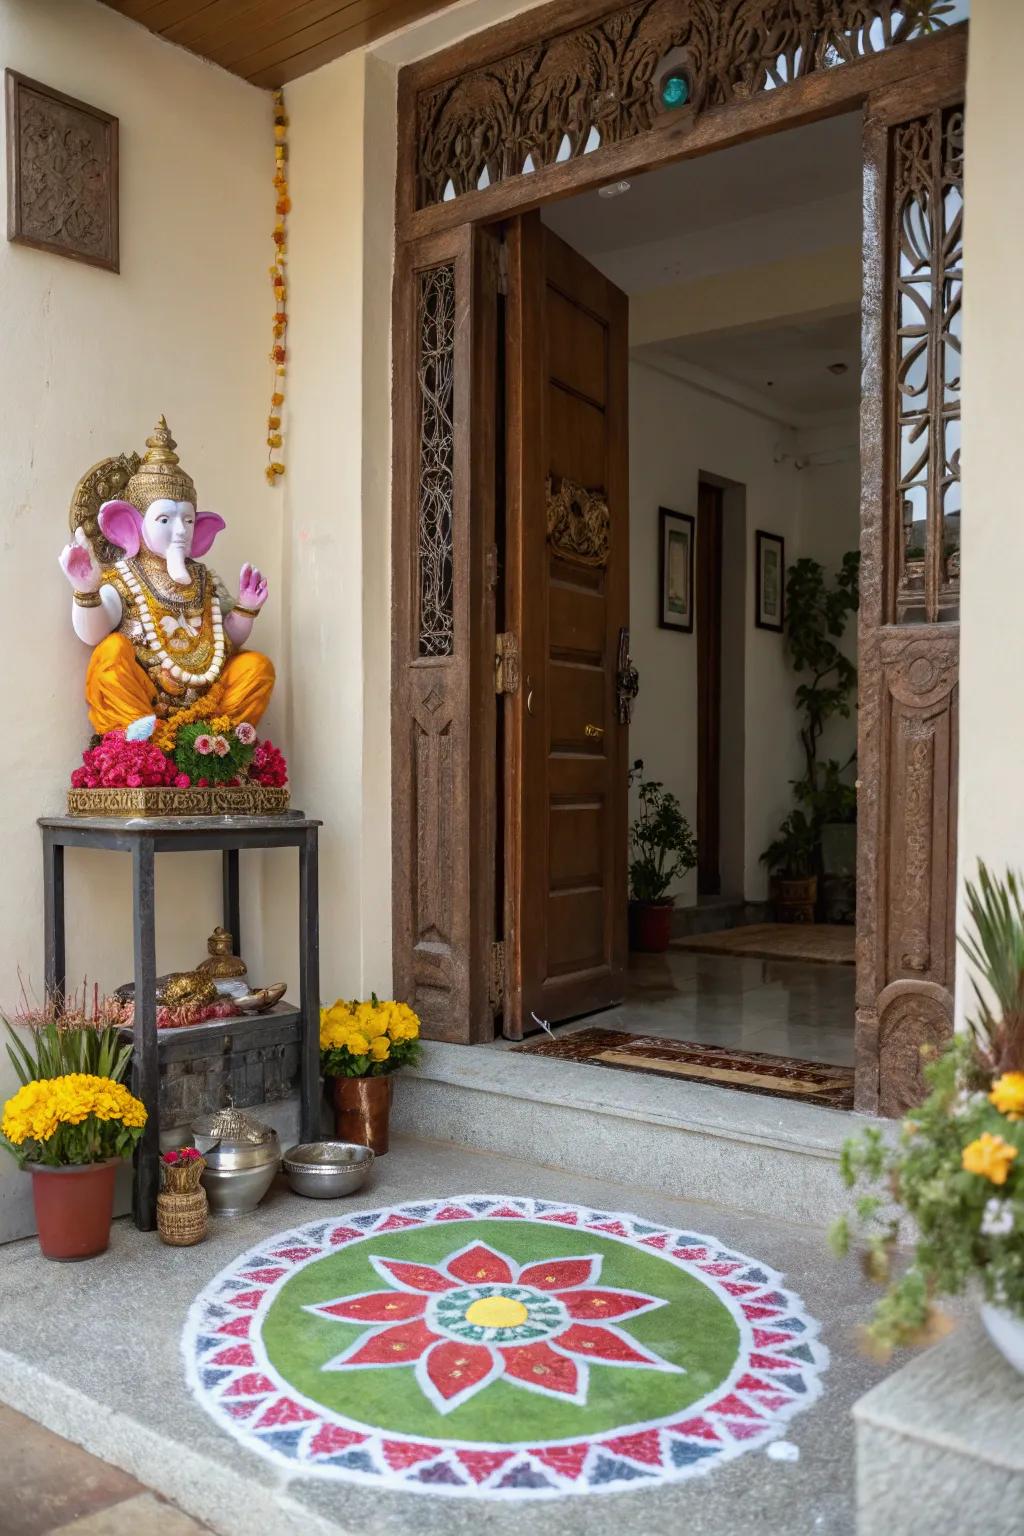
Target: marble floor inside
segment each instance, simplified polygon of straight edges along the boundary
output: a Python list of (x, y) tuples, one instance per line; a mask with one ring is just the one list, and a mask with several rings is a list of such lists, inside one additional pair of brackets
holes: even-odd
[(711, 955), (670, 949), (665, 955), (631, 954), (624, 1004), (563, 1026), (567, 1031), (591, 1026), (765, 1053), (840, 1066), (854, 1065), (854, 966)]

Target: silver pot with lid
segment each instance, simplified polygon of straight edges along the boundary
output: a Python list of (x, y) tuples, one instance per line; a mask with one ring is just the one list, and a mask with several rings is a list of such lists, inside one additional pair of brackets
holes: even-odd
[(192, 1129), (196, 1146), (207, 1162), (202, 1178), (211, 1209), (215, 1214), (234, 1215), (252, 1211), (268, 1191), (280, 1167), (281, 1151), (276, 1131), (251, 1115), (232, 1107), (203, 1116), (194, 1122)]

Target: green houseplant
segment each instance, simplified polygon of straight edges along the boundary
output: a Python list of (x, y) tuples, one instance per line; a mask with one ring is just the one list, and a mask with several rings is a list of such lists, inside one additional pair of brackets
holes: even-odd
[(30, 1171), (40, 1247), (45, 1257), (58, 1260), (86, 1259), (104, 1251), (109, 1241), (117, 1164), (131, 1155), (148, 1119), (144, 1106), (123, 1084), (132, 1050), (120, 1040), (121, 1004), (95, 996), (91, 1010), (78, 1000), (48, 999), (42, 1008), (25, 1008), (13, 1022), (3, 1019), (8, 1038), (8, 1055), (21, 1086), (3, 1107), (0, 1140), (22, 1167)]
[(854, 758), (842, 764), (834, 759), (819, 761), (818, 750), (827, 723), (835, 717), (849, 718), (857, 682), (857, 669), (838, 644), (859, 604), (859, 551), (847, 551), (832, 582), (828, 581), (824, 567), (812, 558), (801, 558), (790, 567), (786, 578), (785, 641), (787, 654), (795, 672), (803, 675), (793, 694), (801, 718), (799, 736), (804, 763), (803, 773), (792, 785), (796, 806), (761, 859), (774, 875), (772, 894), (778, 920), (813, 922), (817, 913), (819, 873), (852, 915), (856, 838), (856, 791), (849, 780)]
[[(899, 1142), (892, 1147), (876, 1128), (846, 1142), (840, 1167), (848, 1188), (862, 1188), (852, 1213), (834, 1226), (831, 1241), (841, 1256), (857, 1243), (869, 1274), (888, 1284), (868, 1332), (880, 1349), (926, 1340), (934, 1334), (935, 1299), (978, 1287), (983, 1298), (981, 1316), (994, 1342), (1010, 1362), (1024, 1373), (1024, 902), (1020, 877), (1010, 874), (996, 881), (982, 863), (976, 883), (967, 885), (967, 906), (974, 933), (961, 941), (975, 968), (976, 1006), (969, 1033), (959, 1035), (924, 1069), (930, 1090), (926, 1100), (905, 1118)], [(909, 1216), (915, 1227), (912, 1257), (897, 1279), (890, 1278), (902, 1221)]]
[[(631, 949), (646, 952), (665, 952), (671, 937), (671, 915), (675, 897), (667, 893), (674, 881), (695, 867), (697, 855), (696, 841), (676, 797), (658, 781), (641, 779), (637, 787), (639, 811), (630, 828), (632, 855), (629, 868), (630, 886), (629, 924)], [(630, 777), (643, 775), (643, 762), (637, 761)]]

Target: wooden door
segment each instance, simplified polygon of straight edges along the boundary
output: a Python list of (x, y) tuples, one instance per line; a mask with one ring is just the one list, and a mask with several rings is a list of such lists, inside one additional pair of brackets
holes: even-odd
[(959, 453), (963, 195), (963, 67), (954, 65), (869, 97), (866, 110), (862, 446), (862, 561), (859, 630), (858, 864), (856, 1066), (856, 1106), (863, 1110), (896, 1116), (923, 1097), (922, 1048), (940, 1046), (953, 1029), (958, 699), (960, 488)]
[(697, 805), (698, 895), (717, 895), (721, 892), (720, 853), (721, 692), (722, 646), (722, 602), (723, 494), (721, 488), (702, 480), (698, 487), (698, 504), (696, 565), (698, 701), (697, 712), (698, 746)]
[(537, 1027), (536, 1020), (557, 1021), (621, 1001), (626, 960), (626, 890), (628, 725), (620, 721), (617, 686), (620, 639), (628, 624), (628, 313), (626, 297), (532, 214), (514, 221), (508, 232), (506, 613), (520, 650), (518, 691), (506, 696), (506, 857), (504, 1033), (514, 1039)]
[(496, 378), (499, 246), (493, 234), (465, 226), (400, 247), (395, 273), (393, 417), (396, 446), (393, 491), (392, 718), (393, 831), (393, 963), (396, 994), (417, 1009), (429, 1037), (465, 1042), (494, 1038), (490, 977), (496, 864), (494, 635), (495, 631), (495, 508)]

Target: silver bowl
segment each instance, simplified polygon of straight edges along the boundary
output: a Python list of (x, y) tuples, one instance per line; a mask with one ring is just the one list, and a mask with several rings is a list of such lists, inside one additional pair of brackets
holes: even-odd
[(207, 1195), (211, 1212), (216, 1215), (235, 1216), (253, 1211), (270, 1188), (278, 1172), (279, 1162), (275, 1159), (254, 1166), (246, 1167), (218, 1168), (207, 1166), (200, 1178)]
[(316, 1198), (335, 1198), (353, 1193), (362, 1186), (369, 1174), (374, 1160), (374, 1152), (369, 1148), (359, 1144), (331, 1141), (319, 1141), (294, 1146), (284, 1153), (283, 1160), (284, 1172), (293, 1191), (304, 1196)]

